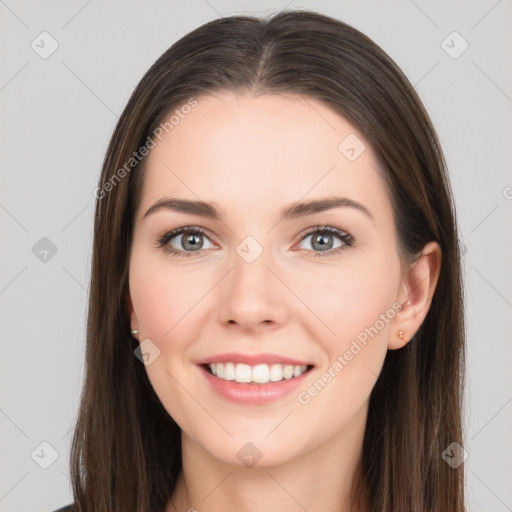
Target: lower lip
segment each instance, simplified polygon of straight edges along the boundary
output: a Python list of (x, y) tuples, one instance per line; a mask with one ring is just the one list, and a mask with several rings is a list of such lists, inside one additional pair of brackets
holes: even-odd
[(238, 404), (263, 405), (277, 400), (289, 394), (300, 386), (309, 375), (313, 369), (308, 370), (300, 376), (275, 382), (271, 382), (263, 384), (245, 383), (239, 383), (235, 381), (228, 381), (217, 377), (207, 371), (203, 366), (198, 366), (211, 386), (218, 394), (227, 399)]

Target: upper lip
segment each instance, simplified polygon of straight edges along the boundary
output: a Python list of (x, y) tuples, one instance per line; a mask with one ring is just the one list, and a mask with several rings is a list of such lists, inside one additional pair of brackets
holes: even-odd
[(280, 364), (298, 366), (308, 366), (312, 364), (305, 361), (271, 353), (247, 354), (237, 353), (231, 352), (233, 353), (224, 353), (210, 356), (198, 361), (197, 364), (221, 363), (226, 362), (241, 363), (253, 366), (259, 364)]

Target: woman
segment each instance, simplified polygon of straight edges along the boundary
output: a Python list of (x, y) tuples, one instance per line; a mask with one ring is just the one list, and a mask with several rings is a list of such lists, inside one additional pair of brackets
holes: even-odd
[(87, 340), (85, 383), (72, 447), (71, 472), (75, 505), (62, 510), (107, 512), (257, 510), (463, 512), (463, 465), (448, 464), (443, 453), (463, 444), (461, 420), (464, 361), (464, 327), (459, 245), (453, 200), (442, 151), (429, 117), (408, 80), (383, 50), (357, 30), (337, 20), (309, 11), (286, 11), (265, 20), (246, 16), (225, 17), (205, 24), (179, 40), (154, 63), (134, 91), (112, 136), (98, 184)]

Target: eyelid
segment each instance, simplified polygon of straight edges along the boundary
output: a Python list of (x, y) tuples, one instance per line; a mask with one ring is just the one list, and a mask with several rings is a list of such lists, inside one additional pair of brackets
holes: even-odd
[[(307, 249), (300, 249), (298, 250), (313, 253), (314, 257), (323, 256), (334, 256), (347, 247), (351, 247), (356, 239), (346, 230), (329, 225), (316, 225), (302, 232), (293, 243), (293, 247), (303, 241), (308, 237), (315, 234), (326, 234), (329, 236), (337, 237), (342, 243), (342, 246), (324, 251), (314, 251)], [(188, 257), (201, 254), (210, 249), (200, 249), (196, 251), (186, 251), (172, 248), (168, 245), (171, 240), (187, 232), (200, 235), (208, 238), (213, 245), (219, 245), (211, 238), (215, 239), (208, 230), (202, 227), (191, 225), (185, 225), (168, 231), (158, 238), (155, 246), (172, 255)]]
[[(155, 244), (156, 247), (165, 249), (169, 242), (171, 240), (185, 233), (189, 232), (195, 234), (201, 235), (209, 239), (213, 245), (219, 245), (214, 241), (215, 237), (210, 234), (209, 230), (199, 226), (189, 225), (185, 225), (166, 231), (163, 235), (159, 236)], [(190, 254), (197, 254), (207, 249), (201, 249), (197, 251), (188, 252)], [(188, 251), (184, 251), (173, 249), (174, 251), (179, 252), (186, 252)]]
[[(318, 256), (323, 256), (336, 255), (346, 247), (351, 247), (354, 243), (356, 239), (346, 230), (330, 225), (319, 225), (309, 228), (298, 236), (298, 240), (293, 244), (294, 246), (300, 243), (312, 235), (317, 234), (326, 234), (326, 235), (338, 238), (343, 244), (339, 247), (325, 251), (316, 251), (306, 250), (309, 252), (313, 252), (315, 257)], [(298, 249), (302, 251), (307, 249)]]

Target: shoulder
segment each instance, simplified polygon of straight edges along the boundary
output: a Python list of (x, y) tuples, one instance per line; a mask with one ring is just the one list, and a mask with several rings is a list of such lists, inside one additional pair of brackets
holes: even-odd
[(73, 512), (73, 510), (72, 508), (74, 504), (70, 504), (66, 506), (54, 511), (55, 512)]

